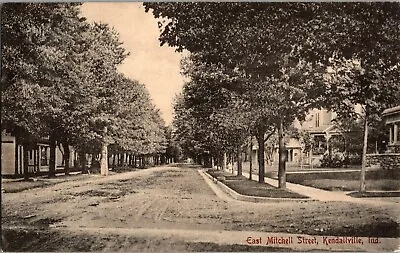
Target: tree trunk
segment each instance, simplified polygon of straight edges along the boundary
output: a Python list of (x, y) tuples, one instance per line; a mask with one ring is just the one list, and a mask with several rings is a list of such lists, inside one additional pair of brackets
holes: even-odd
[(252, 142), (250, 137), (249, 154), (249, 180), (252, 180)]
[(310, 156), (309, 161), (310, 159), (310, 168), (313, 169), (313, 147), (314, 149), (313, 145), (313, 141), (314, 141), (313, 137), (311, 137), (312, 139), (311, 146), (309, 154)]
[(79, 166), (81, 167), (82, 171), (82, 173), (85, 173), (86, 171), (86, 156), (84, 152), (83, 151), (79, 151), (78, 155), (79, 159), (78, 157), (79, 161)]
[(112, 162), (112, 170), (115, 170), (116, 154), (114, 152)]
[(347, 144), (345, 138), (343, 138), (343, 146), (344, 152), (343, 150), (344, 156), (344, 167), (347, 168), (349, 164), (348, 165), (349, 161), (349, 158), (347, 150)]
[(54, 134), (50, 134), (50, 140), (49, 138), (50, 144), (50, 149), (49, 166), (49, 170), (48, 177), (55, 177), (56, 163), (56, 140)]
[(368, 139), (368, 115), (366, 112), (364, 122), (364, 135), (363, 144), (362, 163), (361, 169), (360, 186), (360, 192), (365, 192), (366, 190), (365, 180), (366, 166), (366, 158)]
[(29, 170), (28, 172), (29, 155), (27, 145), (24, 145), (23, 148), (23, 166), (24, 180), (27, 181), (29, 180)]
[(235, 159), (234, 154), (230, 153), (229, 158), (230, 156), (230, 160), (231, 168), (230, 166), (231, 170), (231, 173), (234, 174), (234, 167)]
[(90, 161), (89, 165), (90, 163), (89, 169), (94, 169), (96, 165), (95, 163), (96, 161), (96, 156), (98, 156), (92, 153), (91, 155), (90, 153)]
[(286, 150), (284, 142), (283, 126), (283, 122), (281, 120), (280, 125), (278, 130), (279, 142), (279, 159), (278, 178), (278, 187), (281, 188), (286, 188)]
[(65, 175), (69, 175), (70, 171), (70, 166), (69, 168), (70, 160), (70, 150), (68, 142), (65, 139), (62, 143), (63, 148), (64, 152), (64, 158), (63, 158), (65, 163), (64, 165), (64, 169)]
[(264, 179), (265, 175), (265, 171), (264, 173), (265, 168), (264, 155), (264, 132), (260, 133), (259, 133), (257, 137), (258, 147), (258, 161), (259, 167), (258, 178), (258, 182), (260, 183), (264, 183), (265, 181)]
[(101, 154), (100, 167), (100, 171), (102, 176), (107, 176), (109, 171), (108, 168), (108, 154), (107, 145), (108, 147), (105, 137), (106, 139), (107, 133), (107, 127), (104, 127), (103, 132), (103, 136)]
[(223, 159), (222, 170), (225, 171), (227, 167), (227, 156), (226, 152), (224, 152), (223, 157)]
[(330, 161), (332, 156), (331, 151), (331, 147), (329, 142), (330, 138), (329, 136), (325, 136), (326, 142), (326, 147), (328, 154), (329, 159)]
[(242, 155), (240, 145), (237, 145), (237, 151), (236, 155), (237, 165), (237, 176), (242, 176)]

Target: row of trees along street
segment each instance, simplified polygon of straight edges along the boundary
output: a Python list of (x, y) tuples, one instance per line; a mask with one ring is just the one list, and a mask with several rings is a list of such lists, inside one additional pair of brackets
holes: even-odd
[[(241, 175), (241, 151), (250, 145), (253, 137), (258, 142), (258, 182), (264, 182), (264, 145), (277, 131), (279, 139), (279, 187), (285, 188), (285, 152), (284, 137), (295, 118), (302, 121), (311, 108), (325, 108), (336, 112), (339, 120), (345, 118), (363, 118), (364, 142), (360, 191), (364, 191), (366, 150), (369, 127), (381, 120), (380, 115), (384, 109), (399, 103), (399, 74), (400, 47), (398, 31), (400, 27), (400, 3), (144, 3), (146, 10), (159, 20), (160, 42), (181, 51), (189, 51), (189, 55), (182, 63), (183, 72), (188, 78), (181, 95), (176, 99), (174, 124), (178, 138), (184, 150), (193, 157), (207, 153), (225, 166), (226, 153), (237, 153), (238, 174)], [(362, 105), (363, 113), (356, 114), (354, 105)]]
[[(65, 173), (69, 174), (70, 145), (80, 153), (81, 166), (85, 165), (85, 154), (101, 154), (101, 174), (108, 175), (108, 152), (115, 154), (124, 153), (136, 157), (156, 155), (158, 162), (160, 155), (164, 157), (168, 143), (165, 124), (158, 111), (151, 102), (149, 94), (144, 85), (119, 73), (117, 68), (129, 54), (124, 48), (117, 32), (105, 24), (88, 22), (80, 13), (80, 3), (40, 3), (22, 4), (11, 3), (2, 5), (1, 26), (2, 56), (1, 99), (2, 105), (1, 128), (17, 137), (17, 141), (24, 146), (24, 161), (28, 156), (28, 147), (43, 138), (49, 138), (50, 148), (49, 177), (55, 175), (55, 161), (56, 145), (62, 145), (64, 151)], [(27, 161), (23, 172), (27, 176)]]

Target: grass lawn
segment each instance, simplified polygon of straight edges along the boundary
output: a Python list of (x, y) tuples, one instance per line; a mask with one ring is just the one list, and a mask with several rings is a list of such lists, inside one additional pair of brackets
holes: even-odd
[[(31, 189), (38, 188), (43, 188), (69, 181), (83, 180), (86, 179), (92, 175), (99, 175), (99, 170), (98, 173), (92, 171), (91, 174), (83, 174), (79, 173), (77, 174), (63, 175), (65, 174), (59, 175), (59, 173), (64, 173), (64, 170), (59, 170), (59, 168), (56, 172), (57, 176), (50, 178), (46, 176), (48, 172), (42, 172), (38, 174), (30, 174), (30, 178), (26, 181), (22, 178), (3, 178), (1, 184), (2, 192), (7, 193), (16, 193)], [(110, 175), (138, 170), (138, 168), (126, 167), (117, 167), (109, 172)], [(78, 168), (73, 168), (69, 171), (71, 172), (82, 171)]]
[(400, 197), (400, 192), (392, 192), (389, 191), (385, 192), (353, 192), (348, 194), (349, 196), (359, 198), (364, 198), (379, 197), (377, 198), (384, 197)]
[(257, 246), (233, 244), (234, 245), (220, 245), (216, 243), (208, 242), (195, 242), (175, 240), (171, 244), (169, 240), (154, 238), (145, 238), (126, 235), (119, 235), (111, 234), (106, 236), (81, 233), (68, 233), (61, 231), (42, 230), (30, 229), (6, 229), (2, 230), (3, 246), (4, 251), (23, 251), (28, 252), (34, 250), (39, 252), (44, 251), (86, 252), (97, 251), (115, 252), (119, 251), (136, 252), (144, 252), (148, 251), (155, 252), (250, 252), (280, 252), (297, 251), (294, 249), (266, 246)]
[(236, 176), (226, 172), (215, 170), (208, 170), (207, 172), (213, 177), (215, 178), (223, 176), (226, 180), (219, 180), (223, 183), (230, 188), (243, 195), (252, 196), (264, 197), (279, 198), (293, 198), (304, 199), (308, 198), (308, 197), (295, 193), (285, 189), (280, 189), (266, 183), (262, 184), (249, 179), (243, 176)]
[[(298, 184), (300, 184), (314, 187), (331, 191), (355, 191), (359, 190), (360, 181), (360, 172), (353, 172), (340, 171), (336, 172), (304, 173), (297, 173), (287, 174), (287, 181)], [(366, 172), (366, 187), (368, 191), (395, 191), (400, 190), (400, 171), (396, 170), (374, 170)]]
[(2, 187), (2, 192), (7, 193), (16, 193), (31, 189), (48, 187), (56, 184), (65, 182), (69, 181), (82, 180), (86, 179), (89, 175), (79, 174), (76, 175), (72, 174), (67, 176), (63, 175), (52, 178), (43, 177), (35, 178), (30, 178), (27, 182), (23, 179), (18, 179), (10, 181), (2, 180), (1, 189)]

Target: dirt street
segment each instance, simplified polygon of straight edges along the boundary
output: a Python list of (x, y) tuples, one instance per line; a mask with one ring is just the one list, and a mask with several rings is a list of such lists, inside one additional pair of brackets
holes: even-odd
[[(222, 200), (214, 193), (195, 168), (181, 167), (160, 167), (123, 173), (105, 177), (89, 174), (86, 178), (75, 181), (71, 180), (42, 188), (29, 189), (21, 192), (2, 194), (2, 224), (3, 250), (56, 251), (89, 251), (93, 250), (120, 251), (224, 251), (228, 250), (245, 251), (251, 247), (251, 251), (262, 250), (283, 250), (275, 247), (270, 248), (248, 245), (246, 238), (257, 232), (267, 235), (271, 233), (341, 236), (354, 236), (388, 238), (399, 238), (399, 216), (398, 209), (394, 203), (381, 206), (373, 206), (340, 202), (334, 203), (297, 201), (291, 202), (252, 203)], [(214, 234), (215, 241), (208, 238)], [(290, 246), (291, 251), (298, 248)], [(192, 231), (199, 231), (198, 235)]]

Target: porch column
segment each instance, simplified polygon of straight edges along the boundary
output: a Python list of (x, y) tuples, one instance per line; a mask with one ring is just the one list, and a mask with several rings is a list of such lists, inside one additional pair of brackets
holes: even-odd
[(311, 137), (311, 142), (309, 156), (310, 154), (309, 160), (310, 158), (310, 168), (313, 169), (313, 150), (314, 146), (313, 144), (314, 140), (314, 136), (313, 135), (309, 136)]
[(36, 172), (39, 172), (39, 166), (40, 162), (39, 157), (40, 149), (38, 145), (37, 148), (35, 150), (35, 168)]
[(399, 132), (398, 126), (395, 122), (393, 125), (394, 129), (393, 134), (394, 134), (393, 139), (393, 141), (395, 144), (398, 140), (399, 141), (397, 137), (398, 137), (398, 130)]
[(42, 148), (39, 144), (38, 149), (38, 172), (40, 172), (41, 166), (41, 158)]
[(394, 124), (392, 125), (390, 125), (389, 134), (389, 144), (392, 144), (393, 140), (392, 126), (394, 129)]
[(19, 145), (19, 149), (18, 153), (19, 159), (18, 157), (19, 165), (19, 174), (22, 175), (23, 175), (23, 168), (24, 164), (23, 157), (24, 148), (23, 145)]
[(37, 153), (36, 149), (33, 149), (32, 153), (33, 151), (32, 157), (33, 155), (33, 171), (34, 173), (37, 172)]
[(332, 136), (328, 133), (325, 134), (326, 143), (326, 147), (328, 154), (329, 158), (331, 156), (330, 147), (329, 141), (331, 137)]

